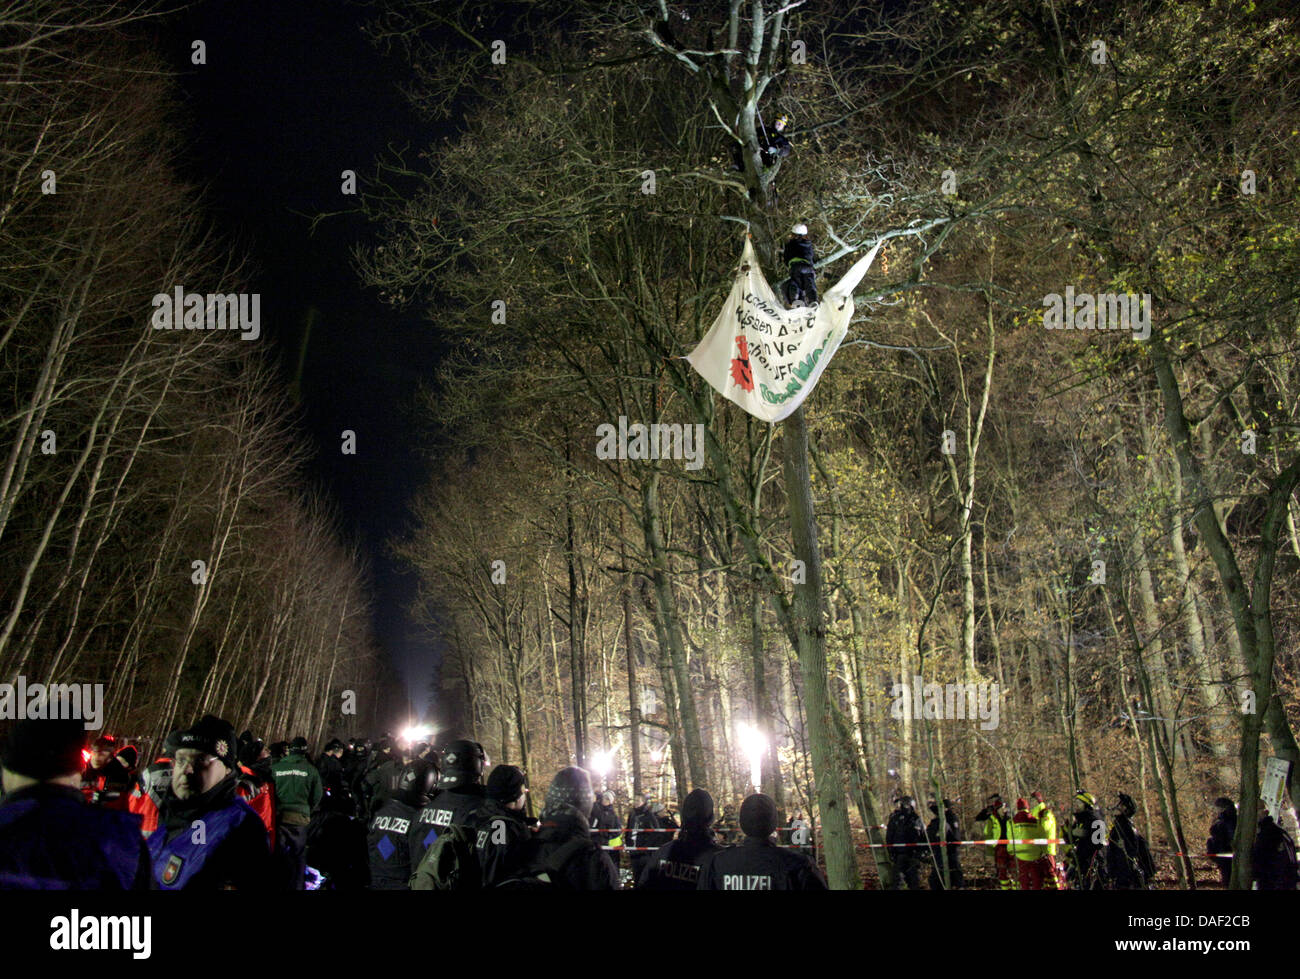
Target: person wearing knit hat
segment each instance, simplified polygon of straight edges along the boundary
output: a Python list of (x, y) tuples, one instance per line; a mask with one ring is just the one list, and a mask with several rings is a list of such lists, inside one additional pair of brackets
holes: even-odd
[(538, 830), (522, 847), (521, 868), (517, 876), (543, 881), (561, 890), (614, 890), (618, 888), (617, 872), (609, 858), (592, 839), (588, 818), (594, 801), (594, 793), (589, 773), (582, 767), (565, 767), (556, 774), (547, 790)]
[(82, 720), (26, 719), (10, 727), (0, 759), (0, 775), (5, 795), (0, 804), (0, 890), (96, 890), (149, 889), (150, 866), (137, 815), (87, 805), (80, 789), (86, 729)]
[(482, 873), (483, 887), (493, 887), (512, 876), (521, 867), (526, 843), (532, 834), (529, 819), (525, 816), (528, 794), (525, 773), (517, 766), (503, 764), (495, 767), (489, 776), (486, 789), (487, 796), (468, 823), (475, 833), (475, 843)]
[(637, 888), (655, 891), (695, 890), (701, 864), (705, 856), (723, 848), (715, 839), (712, 827), (714, 820), (714, 801), (706, 790), (697, 788), (688, 794), (682, 805), (682, 828), (677, 838), (663, 845), (651, 855), (636, 883)]
[(773, 838), (778, 822), (777, 806), (771, 798), (759, 792), (745, 798), (738, 818), (745, 837), (740, 845), (720, 849), (704, 855), (700, 864), (696, 887), (700, 890), (827, 890), (827, 884), (817, 866), (803, 854), (778, 846)]
[(154, 884), (160, 889), (206, 891), (229, 889), (258, 891), (271, 888), (273, 868), (266, 830), (259, 816), (237, 792), (234, 728), (226, 721), (207, 714), (195, 725), (174, 735), (176, 747), (171, 782), (160, 813), (159, 827), (147, 838), (152, 863)]

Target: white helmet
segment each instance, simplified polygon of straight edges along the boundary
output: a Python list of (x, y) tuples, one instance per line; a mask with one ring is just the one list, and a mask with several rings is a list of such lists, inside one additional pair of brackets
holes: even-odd
[(802, 223), (798, 223), (793, 226), (791, 230), (792, 234), (799, 235), (808, 235), (808, 229), (806, 225)]

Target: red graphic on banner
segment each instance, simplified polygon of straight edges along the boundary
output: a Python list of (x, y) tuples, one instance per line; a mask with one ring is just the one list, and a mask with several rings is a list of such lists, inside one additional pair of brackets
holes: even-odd
[(748, 347), (745, 336), (741, 335), (736, 338), (739, 356), (731, 360), (731, 377), (736, 384), (747, 392), (751, 392), (753, 388), (752, 370), (750, 365)]

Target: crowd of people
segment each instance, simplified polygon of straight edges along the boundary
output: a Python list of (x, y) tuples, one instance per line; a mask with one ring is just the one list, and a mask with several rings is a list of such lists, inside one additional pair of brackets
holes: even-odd
[[(648, 890), (822, 890), (828, 887), (814, 857), (812, 827), (799, 809), (786, 818), (772, 798), (757, 792), (716, 814), (713, 796), (699, 787), (688, 793), (677, 812), (661, 801), (639, 794), (621, 820), (612, 791), (597, 792), (585, 768), (564, 767), (551, 780), (538, 816), (532, 817), (526, 773), (514, 765), (490, 766), (481, 744), (456, 739), (438, 751), (428, 742), (331, 738), (313, 758), (305, 737), (269, 744), (211, 715), (167, 737), (156, 757), (145, 765), (136, 747), (101, 736), (88, 747), (79, 721), (27, 720), (14, 725), (3, 749), (0, 812), (0, 889), (303, 890), (477, 890), (481, 889)], [(1092, 794), (1081, 790), (1061, 838), (1053, 809), (1040, 791), (1018, 800), (1012, 811), (994, 794), (975, 818), (976, 836), (967, 839), (952, 801), (930, 801), (927, 825), (911, 796), (901, 796), (884, 829), (893, 888), (920, 889), (923, 870), (930, 890), (963, 888), (962, 848), (974, 842), (990, 848), (999, 889), (1147, 889), (1156, 873), (1149, 846), (1132, 822), (1137, 805), (1120, 792), (1108, 823)], [(1296, 888), (1295, 846), (1289, 835), (1265, 814), (1251, 859), (1259, 889)], [(1228, 881), (1237, 810), (1222, 797), (1206, 848)]]

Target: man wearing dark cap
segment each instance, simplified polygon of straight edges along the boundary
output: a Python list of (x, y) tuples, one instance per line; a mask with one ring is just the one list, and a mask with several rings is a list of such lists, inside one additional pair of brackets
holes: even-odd
[(666, 891), (692, 890), (696, 888), (701, 862), (706, 855), (723, 848), (716, 840), (712, 827), (714, 820), (714, 803), (710, 794), (702, 789), (694, 789), (685, 799), (681, 810), (682, 828), (676, 839), (661, 846), (648, 860), (636, 885), (638, 889)]
[(294, 890), (305, 889), (306, 847), (307, 830), (312, 813), (320, 803), (323, 796), (322, 780), (318, 771), (307, 759), (307, 740), (298, 736), (290, 743), (287, 755), (272, 766), (278, 815), (277, 833), (281, 858), (289, 887)]
[(777, 846), (773, 838), (778, 824), (776, 803), (768, 795), (757, 793), (746, 798), (740, 807), (739, 822), (745, 836), (741, 844), (705, 854), (700, 863), (697, 890), (827, 890), (827, 884), (815, 864), (807, 856)]
[(470, 819), (470, 825), (475, 833), (475, 844), (482, 870), (483, 887), (491, 887), (513, 875), (520, 868), (524, 845), (532, 833), (524, 813), (528, 791), (524, 772), (514, 765), (497, 765), (487, 780), (486, 798)]
[(522, 847), (522, 868), (516, 879), (525, 879), (561, 890), (618, 890), (617, 872), (609, 858), (592, 839), (589, 818), (594, 796), (589, 773), (580, 767), (568, 767), (559, 771), (548, 788), (538, 830)]
[(55, 890), (148, 889), (150, 860), (139, 827), (139, 818), (131, 814), (88, 806), (80, 790), (85, 732), (82, 720), (22, 720), (11, 728), (0, 761), (5, 796), (0, 805), (0, 890)]
[(255, 811), (237, 794), (234, 728), (227, 722), (207, 714), (196, 725), (174, 736), (176, 745), (171, 782), (160, 815), (160, 826), (147, 838), (155, 886), (163, 890), (264, 890), (273, 888), (273, 866), (265, 828)]

